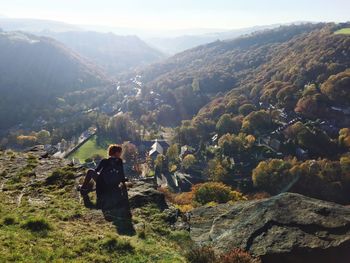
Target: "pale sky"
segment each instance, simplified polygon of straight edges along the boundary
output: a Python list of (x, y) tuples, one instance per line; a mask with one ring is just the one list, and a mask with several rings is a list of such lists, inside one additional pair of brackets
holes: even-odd
[(173, 29), (204, 28), (229, 29), (253, 26), (300, 21), (329, 21), (342, 22), (350, 20), (350, 0), (0, 0), (0, 15), (16, 18), (32, 18), (54, 20), (75, 24), (88, 25), (100, 25), (116, 27), (124, 27), (148, 29)]

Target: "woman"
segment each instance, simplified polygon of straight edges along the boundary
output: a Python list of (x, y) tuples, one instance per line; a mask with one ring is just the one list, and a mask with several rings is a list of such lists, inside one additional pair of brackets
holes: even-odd
[(78, 187), (78, 190), (83, 194), (87, 194), (91, 188), (90, 185), (91, 180), (94, 180), (96, 183), (96, 191), (98, 195), (106, 191), (115, 189), (120, 186), (121, 183), (125, 190), (126, 188), (125, 182), (127, 181), (124, 174), (123, 164), (123, 160), (121, 159), (122, 151), (122, 146), (115, 144), (113, 144), (108, 147), (108, 152), (109, 158), (101, 160), (98, 166), (94, 169), (89, 169), (85, 177), (83, 184)]

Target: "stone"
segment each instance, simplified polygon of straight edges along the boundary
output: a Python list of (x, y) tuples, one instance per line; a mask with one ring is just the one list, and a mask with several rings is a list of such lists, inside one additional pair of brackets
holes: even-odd
[(322, 263), (350, 263), (350, 208), (340, 205), (307, 197), (293, 193), (284, 193), (277, 196), (261, 200), (240, 202), (233, 205), (225, 204), (214, 207), (203, 206), (192, 211), (190, 223), (190, 230), (191, 238), (199, 245), (210, 245), (220, 252), (226, 252), (235, 247), (243, 249), (256, 256), (261, 257), (263, 263), (307, 263), (313, 262)]
[(133, 182), (133, 185), (128, 189), (128, 193), (130, 208), (138, 208), (148, 204), (154, 204), (160, 208), (162, 210), (167, 208), (168, 207), (166, 203), (164, 194), (159, 191), (155, 189), (154, 185), (149, 183), (140, 181), (141, 182)]

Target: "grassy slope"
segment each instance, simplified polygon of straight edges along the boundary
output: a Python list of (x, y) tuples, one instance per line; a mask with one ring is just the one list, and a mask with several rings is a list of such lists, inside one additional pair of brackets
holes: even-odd
[[(133, 211), (133, 224), (143, 225), (142, 230), (136, 228), (136, 234), (129, 236), (123, 236), (119, 235), (115, 224), (106, 221), (100, 211), (84, 207), (78, 193), (74, 190), (76, 182), (75, 175), (82, 171), (66, 166), (59, 170), (55, 170), (57, 166), (64, 166), (61, 160), (39, 160), (30, 155), (7, 152), (0, 152), (0, 248), (1, 262), (15, 261), (20, 262), (185, 262), (181, 254), (179, 244), (174, 241), (180, 238), (181, 243), (189, 238), (185, 232), (171, 232), (164, 222), (162, 213), (155, 207), (149, 206)], [(47, 180), (49, 176), (51, 180)]]
[(341, 29), (335, 32), (335, 34), (343, 34), (350, 35), (350, 28), (344, 28), (342, 29)]

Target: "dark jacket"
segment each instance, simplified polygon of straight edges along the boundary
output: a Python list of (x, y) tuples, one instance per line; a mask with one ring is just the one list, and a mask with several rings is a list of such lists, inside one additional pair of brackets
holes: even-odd
[(97, 176), (96, 185), (96, 192), (98, 197), (105, 193), (112, 192), (120, 192), (120, 188), (116, 185), (107, 185), (103, 179), (103, 169), (111, 165), (112, 165), (118, 169), (118, 171), (119, 181), (124, 183), (126, 180), (123, 167), (123, 163), (122, 159), (116, 158), (112, 158), (112, 157), (108, 159), (103, 159), (96, 168), (95, 170), (99, 175)]
[(126, 182), (126, 180), (123, 165), (123, 160), (119, 158), (111, 157), (107, 159), (102, 159), (98, 165), (95, 169), (95, 170), (99, 175), (103, 169), (111, 164), (115, 166), (113, 167), (118, 167), (120, 179), (121, 182)]

